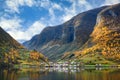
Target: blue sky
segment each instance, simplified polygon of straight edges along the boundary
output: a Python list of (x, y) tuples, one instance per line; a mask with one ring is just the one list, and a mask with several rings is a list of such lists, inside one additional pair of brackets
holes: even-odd
[(49, 26), (53, 26), (61, 24), (70, 19), (74, 16), (78, 14), (79, 13), (95, 8), (102, 6), (107, 5), (115, 4), (120, 2), (120, 0), (0, 0), (0, 26), (6, 31), (14, 38), (20, 42), (22, 42), (30, 39), (35, 35), (40, 33), (45, 27)]

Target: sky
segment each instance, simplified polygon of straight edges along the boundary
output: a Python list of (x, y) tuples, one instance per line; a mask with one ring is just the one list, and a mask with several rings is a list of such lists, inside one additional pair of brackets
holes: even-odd
[(0, 26), (6, 31), (15, 39), (21, 43), (25, 41), (30, 40), (34, 35), (38, 34), (46, 27), (51, 26), (55, 26), (63, 23), (67, 21), (73, 17), (74, 16), (82, 12), (99, 7), (107, 5), (111, 5), (113, 4), (120, 3), (120, 0), (0, 0)]

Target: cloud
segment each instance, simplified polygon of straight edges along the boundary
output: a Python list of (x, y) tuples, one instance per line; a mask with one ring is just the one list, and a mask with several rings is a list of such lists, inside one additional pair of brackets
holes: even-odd
[(71, 6), (71, 7), (63, 9), (66, 10), (63, 12), (65, 12), (61, 19), (61, 21), (65, 22), (66, 21), (67, 21), (73, 17), (74, 16), (81, 12), (89, 10), (93, 8), (91, 4), (85, 0), (66, 0), (73, 4)]
[(45, 27), (46, 26), (42, 23), (40, 22), (42, 21), (36, 21), (30, 26), (29, 27), (29, 28), (25, 30), (22, 26), (21, 24), (22, 20), (18, 18), (14, 17), (16, 18), (10, 19), (8, 19), (2, 18), (0, 22), (0, 26), (4, 29), (14, 38), (19, 41), (23, 41), (30, 40), (31, 37), (41, 32)]
[(25, 32), (25, 33), (28, 37), (25, 39), (28, 40), (33, 36), (36, 34), (40, 33), (46, 26), (47, 25), (45, 25), (40, 21), (35, 21)]
[(55, 15), (55, 10), (64, 11), (60, 4), (55, 3), (51, 3), (52, 8), (51, 6), (48, 11), (49, 11), (49, 16), (51, 17), (50, 20), (50, 25), (49, 23), (50, 26), (57, 25), (61, 23), (61, 21), (59, 20), (61, 16), (59, 16)]
[[(22, 23), (22, 20), (17, 17), (15, 17), (11, 19), (7, 19), (3, 17), (0, 19), (0, 25), (5, 31), (7, 31), (12, 37), (16, 39), (19, 40), (20, 38), (19, 37), (23, 37), (21, 36), (22, 33), (21, 30), (22, 30), (22, 25), (21, 24)], [(22, 38), (21, 39), (22, 39)]]
[(51, 4), (53, 5), (52, 8), (54, 9), (63, 10), (63, 9), (60, 4), (55, 3)]
[(35, 1), (33, 0), (6, 0), (6, 10), (7, 12), (16, 13), (20, 13), (19, 8), (19, 7), (23, 6), (27, 6), (32, 7), (34, 5)]
[[(53, 2), (49, 0), (41, 0), (36, 2), (37, 4), (36, 3), (37, 7), (41, 7), (45, 9), (50, 13), (48, 14), (50, 18), (49, 17), (49, 22), (47, 22), (48, 26), (51, 26), (56, 25), (61, 22), (60, 21), (59, 18), (58, 20), (59, 16), (55, 15), (55, 11), (57, 10), (60, 11), (64, 11), (64, 10), (61, 6), (60, 4)], [(47, 21), (43, 18), (43, 19), (45, 22)]]
[(45, 27), (45, 25), (38, 21), (34, 22), (27, 30), (25, 30), (20, 29), (20, 30), (15, 29), (11, 31), (8, 31), (9, 35), (10, 34), (19, 41), (23, 41), (30, 40), (32, 37), (33, 36), (41, 32)]
[(37, 5), (38, 7), (49, 8), (50, 4), (50, 1), (48, 0), (38, 0), (37, 3)]
[(105, 0), (103, 4), (101, 5), (110, 5), (120, 3), (120, 0)]
[[(34, 22), (29, 26), (27, 27), (29, 28), (25, 29), (25, 25), (23, 26), (22, 24), (24, 23), (24, 19), (23, 21), (20, 17), (16, 16), (15, 12), (16, 13), (20, 13), (19, 8), (22, 6), (27, 6), (31, 7), (36, 4), (35, 0), (6, 0), (5, 5), (6, 3), (6, 7), (4, 8), (5, 12), (0, 18), (0, 26), (5, 30), (14, 38), (19, 41), (24, 41), (28, 40), (33, 36), (41, 32), (45, 27), (45, 25), (41, 22), (43, 22), (42, 19), (36, 21), (32, 21)], [(10, 16), (9, 13), (15, 14), (13, 15), (15, 16)], [(3, 10), (2, 11), (3, 13)]]
[(0, 26), (1, 26), (6, 30), (16, 29), (21, 27), (20, 23), (23, 21), (19, 19), (20, 18), (15, 17), (11, 19), (7, 19), (3, 17), (0, 19)]

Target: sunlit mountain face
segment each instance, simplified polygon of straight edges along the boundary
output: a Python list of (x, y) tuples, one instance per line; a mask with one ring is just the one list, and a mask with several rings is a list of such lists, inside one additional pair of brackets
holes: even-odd
[(107, 5), (115, 4), (120, 2), (120, 0), (0, 0), (0, 6), (1, 4), (0, 11), (0, 26), (6, 31), (14, 38), (18, 41), (22, 43), (23, 42), (29, 40), (35, 35), (41, 33), (41, 32), (45, 27), (49, 26), (53, 26), (61, 24), (67, 21), (73, 17), (74, 16), (82, 12), (92, 9)]

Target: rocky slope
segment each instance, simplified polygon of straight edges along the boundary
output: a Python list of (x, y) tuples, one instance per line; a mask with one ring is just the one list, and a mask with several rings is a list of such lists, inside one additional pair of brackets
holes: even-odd
[(84, 45), (88, 40), (90, 36), (90, 35), (93, 31), (94, 27), (96, 23), (97, 14), (102, 10), (106, 8), (107, 7), (103, 7), (99, 8), (87, 11), (79, 14), (63, 24), (56, 26), (48, 27), (44, 29), (41, 33), (35, 36), (30, 40), (22, 44), (25, 46), (29, 49), (36, 49), (36, 50), (41, 52), (47, 56), (51, 59), (57, 59), (61, 57), (64, 53), (70, 51), (74, 51), (78, 49)]

